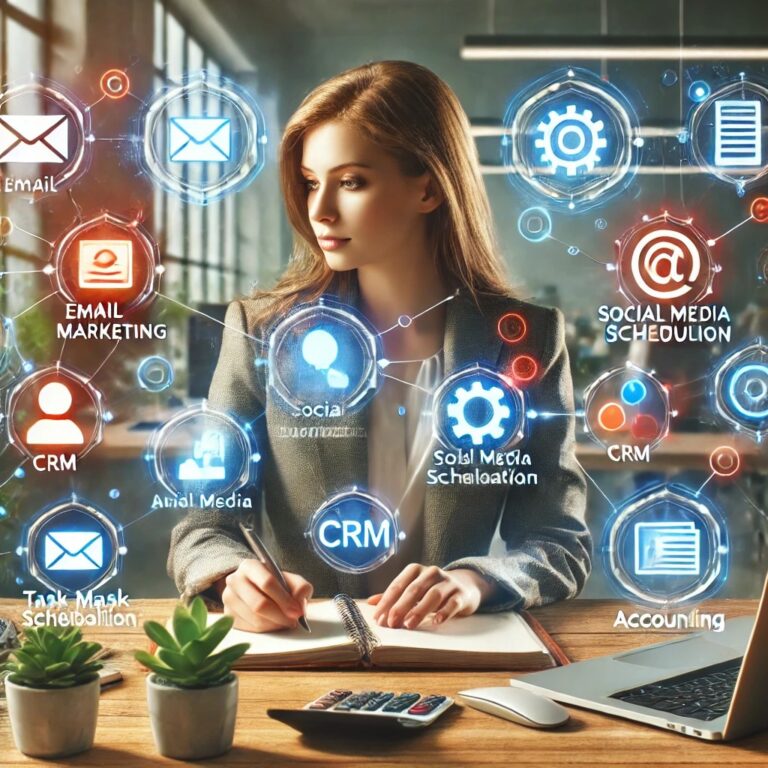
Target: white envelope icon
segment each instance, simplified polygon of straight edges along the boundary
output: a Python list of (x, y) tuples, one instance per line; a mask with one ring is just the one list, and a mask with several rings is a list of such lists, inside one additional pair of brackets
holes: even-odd
[(171, 118), (169, 125), (169, 160), (175, 162), (219, 162), (231, 160), (231, 120), (227, 118), (195, 117), (187, 118)]
[(0, 162), (35, 163), (62, 163), (68, 160), (68, 136), (69, 128), (67, 115), (1, 115), (0, 120)]
[(101, 533), (92, 531), (51, 531), (45, 534), (44, 545), (44, 568), (54, 571), (83, 570), (99, 570), (103, 565), (103, 538)]

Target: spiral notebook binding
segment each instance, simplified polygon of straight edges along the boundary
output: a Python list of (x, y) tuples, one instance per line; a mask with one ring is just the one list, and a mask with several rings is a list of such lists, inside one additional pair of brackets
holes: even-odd
[(347, 634), (358, 648), (363, 662), (367, 665), (371, 663), (371, 655), (374, 648), (380, 645), (380, 640), (371, 629), (353, 598), (348, 595), (342, 593), (337, 595), (332, 599), (336, 605)]

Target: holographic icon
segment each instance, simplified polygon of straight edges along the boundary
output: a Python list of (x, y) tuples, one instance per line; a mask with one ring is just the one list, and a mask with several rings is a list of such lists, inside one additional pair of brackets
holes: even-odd
[(333, 335), (324, 329), (316, 329), (307, 333), (302, 343), (302, 355), (305, 361), (317, 370), (326, 373), (329, 388), (344, 389), (349, 386), (349, 378), (346, 374), (331, 367), (338, 357), (339, 347)]
[(68, 159), (68, 141), (69, 133), (68, 116), (59, 114), (55, 115), (0, 115), (0, 163), (65, 163)]
[(718, 269), (715, 265), (706, 239), (693, 224), (691, 220), (678, 219), (665, 213), (658, 217), (645, 219), (643, 223), (631, 229), (616, 241), (617, 255), (616, 271), (619, 279), (620, 290), (632, 303), (664, 302), (678, 306), (697, 302), (712, 293), (712, 282)]
[(491, 369), (476, 365), (448, 377), (437, 389), (434, 396), (433, 412), (435, 434), (447, 447), (455, 449), (481, 448), (486, 449), (505, 449), (519, 442), (524, 437), (525, 417), (523, 394), (512, 382)]
[(159, 356), (149, 356), (141, 361), (137, 369), (137, 380), (140, 387), (145, 390), (152, 392), (160, 392), (169, 388), (174, 383), (174, 371), (172, 365), (166, 358)]
[(183, 461), (180, 465), (178, 471), (178, 477), (180, 481), (197, 480), (224, 480), (226, 476), (226, 468), (225, 463), (226, 455), (224, 434), (216, 430), (210, 429), (204, 431), (200, 439), (193, 442), (193, 456)]
[(78, 287), (85, 289), (116, 289), (131, 288), (133, 281), (133, 259), (132, 242), (128, 240), (81, 240), (78, 244), (79, 250)]
[(730, 355), (717, 367), (714, 378), (713, 392), (716, 411), (731, 427), (748, 435), (758, 442), (762, 442), (768, 429), (768, 348), (760, 339)]
[(700, 575), (701, 566), (700, 559), (700, 544), (701, 532), (691, 520), (681, 522), (639, 522), (634, 525), (635, 549), (635, 564), (634, 571), (636, 575), (680, 575), (685, 574)]
[(8, 441), (30, 458), (45, 454), (74, 454), (78, 457), (82, 457), (101, 441), (104, 417), (101, 393), (93, 387), (88, 378), (60, 365), (56, 365), (34, 372), (17, 382), (8, 395), (7, 418)]
[(122, 530), (103, 512), (90, 504), (72, 500), (59, 503), (39, 514), (32, 522), (25, 533), (23, 550), (26, 554), (26, 565), (30, 574), (48, 589), (70, 595), (100, 587), (118, 573), (121, 557), (126, 552), (122, 540)]
[(520, 215), (518, 219), (518, 230), (523, 237), (530, 242), (537, 243), (542, 242), (550, 237), (552, 230), (552, 222), (550, 214), (545, 208), (536, 206), (524, 210)]
[(691, 111), (688, 134), (691, 139), (687, 142), (693, 161), (712, 176), (735, 185), (742, 195), (746, 186), (753, 184), (768, 173), (766, 134), (763, 123), (768, 111), (768, 88), (760, 83), (740, 75), (711, 93), (706, 90), (706, 94)]
[(607, 522), (604, 530), (602, 551), (607, 574), (624, 598), (663, 609), (669, 609), (707, 598), (717, 591), (726, 578), (728, 562), (728, 537), (721, 513), (711, 501), (701, 494), (679, 485), (660, 485), (641, 492), (619, 506)]
[(497, 324), (497, 330), (501, 339), (508, 344), (514, 344), (520, 342), (525, 336), (527, 332), (527, 324), (523, 316), (516, 312), (508, 312), (501, 316)]
[(177, 414), (153, 433), (146, 458), (156, 479), (174, 495), (194, 493), (216, 496), (225, 496), (233, 493), (255, 479), (255, 473), (260, 456), (252, 431), (243, 427), (232, 415), (210, 408), (205, 401), (200, 405), (190, 407)]
[(197, 116), (195, 117), (171, 118), (169, 124), (169, 161), (174, 162), (219, 162), (231, 160), (232, 121), (227, 118)]
[(761, 113), (761, 102), (757, 100), (742, 100), (720, 99), (715, 102), (716, 117), (715, 128), (715, 165), (723, 167), (756, 166), (761, 165), (762, 153), (761, 134), (762, 130)]
[(739, 471), (741, 464), (740, 456), (737, 450), (731, 446), (724, 445), (714, 449), (710, 455), (709, 462), (713, 475), (721, 477), (732, 477)]
[(49, 570), (64, 570), (69, 571), (98, 570), (103, 566), (104, 538), (102, 532), (66, 530), (68, 531), (51, 531), (46, 533), (44, 541), (44, 567)]
[(753, 220), (759, 223), (768, 223), (768, 198), (762, 196), (758, 196), (751, 202), (750, 209), (750, 214)]
[[(620, 91), (587, 70), (568, 69), (559, 71), (533, 84), (511, 101), (504, 118), (502, 144), (502, 160), (511, 183), (541, 196), (550, 204), (554, 203), (569, 211), (585, 208), (625, 189), (637, 167), (643, 141), (639, 134), (639, 124), (630, 105)], [(541, 215), (533, 208), (521, 215), (518, 227), (523, 237), (533, 242), (539, 242), (549, 236), (552, 227), (548, 215)]]
[(337, 417), (361, 408), (375, 392), (379, 382), (377, 361), (381, 358), (379, 337), (353, 308), (324, 297), (317, 304), (303, 305), (278, 322), (269, 334), (268, 370), (270, 387), (282, 407), (297, 416)]
[(563, 168), (567, 176), (576, 176), (578, 172), (591, 173), (601, 160), (600, 151), (608, 147), (604, 132), (605, 126), (603, 120), (595, 119), (590, 109), (579, 110), (577, 104), (567, 104), (563, 112), (550, 111), (546, 119), (541, 121), (537, 127), (540, 137), (534, 141), (535, 147), (541, 150), (539, 161), (545, 165), (549, 165), (553, 173)]
[(668, 391), (654, 375), (628, 362), (627, 365), (606, 371), (586, 389), (584, 395), (584, 429), (597, 443), (614, 452), (624, 446), (653, 449), (668, 434), (671, 414)]
[(100, 79), (100, 88), (104, 96), (110, 99), (115, 100), (121, 99), (130, 92), (130, 80), (126, 72), (118, 69), (109, 69), (103, 73)]
[(73, 400), (71, 392), (63, 382), (52, 381), (45, 384), (40, 390), (38, 397), (39, 410), (46, 416), (39, 419), (26, 431), (26, 443), (30, 445), (82, 445), (84, 441), (84, 436), (82, 431), (75, 422), (65, 417), (72, 407)]
[(383, 502), (371, 495), (356, 489), (335, 495), (319, 507), (312, 515), (305, 536), (310, 542), (314, 551), (323, 561), (336, 570), (347, 573), (364, 573), (376, 569), (397, 553), (399, 543), (406, 537), (399, 529), (397, 512), (392, 512)]

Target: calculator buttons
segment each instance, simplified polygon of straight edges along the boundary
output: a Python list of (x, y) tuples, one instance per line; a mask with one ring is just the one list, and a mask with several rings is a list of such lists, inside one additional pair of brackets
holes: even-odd
[(374, 711), (379, 709), (394, 697), (394, 693), (390, 692), (382, 693), (369, 700), (361, 709), (364, 711)]
[(395, 697), (388, 703), (384, 707), (382, 711), (385, 712), (402, 712), (421, 699), (421, 695), (417, 693), (402, 693)]
[(428, 696), (423, 698), (415, 704), (408, 710), (408, 714), (423, 716), (430, 713), (436, 709), (446, 701), (446, 696), (434, 695), (432, 696)]
[(335, 689), (314, 701), (307, 707), (310, 709), (322, 710), (329, 709), (339, 702), (352, 695), (352, 691), (348, 690)]

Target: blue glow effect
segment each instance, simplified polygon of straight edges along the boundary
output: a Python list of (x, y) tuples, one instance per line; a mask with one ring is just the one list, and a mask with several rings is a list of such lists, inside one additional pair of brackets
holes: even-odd
[(174, 383), (174, 371), (172, 365), (166, 358), (159, 356), (149, 356), (141, 361), (137, 368), (137, 380), (140, 387), (146, 391), (155, 392), (160, 392), (169, 388)]
[(552, 110), (539, 122), (534, 146), (540, 150), (538, 160), (543, 165), (549, 165), (554, 173), (562, 171), (569, 178), (581, 173), (590, 174), (602, 161), (602, 150), (609, 147), (605, 132), (606, 123), (588, 107), (579, 108), (576, 103), (568, 103), (560, 111)]
[(333, 335), (325, 329), (318, 329), (309, 332), (305, 337), (301, 347), (304, 361), (319, 371), (325, 372), (328, 386), (333, 389), (346, 389), (349, 385), (349, 376), (343, 372), (331, 367), (338, 357), (339, 353), (339, 347)]
[(115, 488), (114, 488), (110, 490), (108, 494), (111, 499), (117, 499), (121, 496), (119, 489)]
[(537, 243), (544, 241), (550, 237), (552, 230), (552, 221), (549, 213), (544, 207), (532, 207), (523, 211), (518, 218), (518, 230), (523, 237), (530, 242)]
[(711, 500), (683, 486), (667, 485), (652, 488), (639, 493), (621, 505), (608, 521), (604, 532), (603, 549), (606, 570), (623, 596), (634, 601), (665, 608), (701, 601), (715, 593), (723, 584), (727, 575), (729, 550), (727, 530), (720, 512)]
[(25, 477), (26, 473), (23, 467), (17, 467), (14, 472), (14, 476), (17, 478), (21, 479)]
[(621, 393), (621, 399), (628, 405), (633, 406), (637, 405), (643, 401), (647, 394), (647, 388), (644, 382), (636, 377), (622, 384)]
[(397, 411), (399, 416), (404, 416), (406, 413), (406, 408), (403, 406), (399, 406)]
[(761, 421), (768, 418), (768, 365), (755, 363), (736, 367), (729, 377), (728, 392), (728, 402), (741, 416), (751, 421)]
[(325, 562), (337, 570), (350, 573), (363, 573), (374, 569), (387, 560), (396, 552), (399, 540), (403, 538), (398, 529), (396, 516), (376, 498), (363, 493), (353, 491), (337, 495), (329, 500), (314, 513), (306, 534), (318, 556)]
[(706, 81), (698, 80), (691, 83), (688, 90), (689, 99), (695, 103), (699, 103), (708, 98), (711, 93), (711, 87)]
[(4, 506), (0, 506), (0, 519), (5, 518), (9, 515), (8, 514), (7, 510)]

